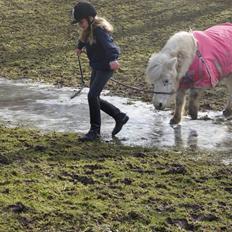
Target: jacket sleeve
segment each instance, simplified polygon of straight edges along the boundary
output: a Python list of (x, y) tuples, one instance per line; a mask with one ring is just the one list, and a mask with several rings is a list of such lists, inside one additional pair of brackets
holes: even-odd
[(113, 38), (111, 37), (109, 33), (108, 33), (103, 29), (99, 27), (98, 26), (95, 30), (96, 41), (100, 43), (105, 51), (107, 60), (109, 60), (109, 62), (116, 60), (119, 58), (120, 50), (118, 46), (117, 47), (113, 41)]
[(76, 48), (80, 49), (80, 50), (86, 46), (86, 44), (80, 40), (79, 40), (76, 46)]

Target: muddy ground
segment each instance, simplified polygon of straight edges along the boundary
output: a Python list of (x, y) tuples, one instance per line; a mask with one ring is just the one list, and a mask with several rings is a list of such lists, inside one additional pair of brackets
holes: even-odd
[[(232, 195), (231, 165), (227, 166), (209, 160), (207, 152), (180, 150), (168, 151), (164, 150), (124, 147), (113, 144), (104, 143), (82, 144), (78, 143), (76, 134), (51, 133), (47, 134), (22, 128), (8, 128), (2, 125), (0, 131), (0, 231), (136, 231), (232, 231)], [(78, 86), (79, 73), (74, 48), (78, 35), (78, 27), (70, 25), (69, 14), (70, 8), (76, 1), (52, 0), (44, 0), (38, 1), (0, 0), (0, 76), (16, 79), (21, 78), (28, 78), (66, 86)], [(231, 0), (177, 0), (173, 1), (135, 0), (93, 1), (101, 15), (109, 19), (115, 26), (114, 38), (122, 49), (121, 61), (122, 67), (114, 77), (127, 84), (142, 88), (146, 87), (144, 80), (144, 71), (149, 57), (154, 51), (158, 51), (172, 34), (180, 30), (203, 29), (215, 24), (232, 20), (232, 7)], [(201, 103), (203, 109), (221, 110), (225, 104), (226, 92), (222, 84), (215, 90), (207, 91)], [(108, 88), (115, 94), (150, 101), (151, 95), (138, 93), (109, 82)], [(89, 72), (86, 56), (82, 55), (82, 61), (85, 78), (87, 83)]]

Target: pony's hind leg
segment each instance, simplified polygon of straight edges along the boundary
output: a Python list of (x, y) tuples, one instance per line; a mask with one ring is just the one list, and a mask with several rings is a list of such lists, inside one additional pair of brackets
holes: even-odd
[(231, 75), (223, 80), (225, 81), (228, 91), (228, 99), (227, 104), (224, 111), (223, 110), (223, 115), (226, 117), (228, 117), (232, 115), (232, 75)]
[(170, 121), (170, 124), (178, 124), (181, 120), (182, 112), (185, 105), (185, 100), (186, 90), (184, 89), (179, 89), (177, 92), (176, 97), (176, 101), (175, 112), (173, 117)]
[(189, 114), (193, 120), (196, 120), (198, 116), (199, 104), (199, 99), (201, 94), (201, 90), (199, 89), (191, 89), (190, 92), (189, 107), (189, 111), (188, 109)]

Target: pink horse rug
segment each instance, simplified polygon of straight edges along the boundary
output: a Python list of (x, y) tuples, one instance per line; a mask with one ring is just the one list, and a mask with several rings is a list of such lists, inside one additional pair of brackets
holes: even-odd
[(194, 31), (193, 35), (197, 42), (198, 49), (194, 59), (190, 67), (185, 76), (181, 79), (179, 88), (185, 89), (192, 88), (199, 88), (201, 89), (215, 87), (221, 79), (231, 73), (232, 73), (232, 23), (224, 23), (226, 24), (217, 25), (210, 28), (204, 31)]

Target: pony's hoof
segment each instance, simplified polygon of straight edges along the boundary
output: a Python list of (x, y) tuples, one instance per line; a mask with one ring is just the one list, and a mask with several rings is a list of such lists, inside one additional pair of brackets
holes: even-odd
[(180, 123), (181, 119), (180, 118), (176, 118), (174, 117), (170, 120), (170, 124), (173, 125)]
[(232, 115), (232, 111), (229, 109), (225, 109), (223, 112), (224, 117), (230, 117)]
[(198, 111), (199, 110), (195, 109), (190, 108), (189, 110), (189, 114), (192, 120), (196, 120), (198, 117)]
[(190, 114), (191, 119), (193, 120), (197, 120), (198, 116), (198, 114)]

